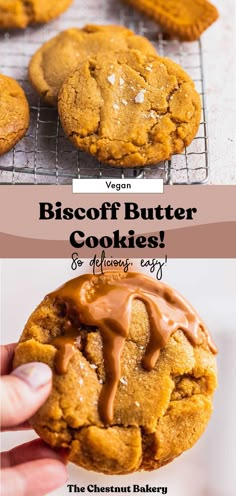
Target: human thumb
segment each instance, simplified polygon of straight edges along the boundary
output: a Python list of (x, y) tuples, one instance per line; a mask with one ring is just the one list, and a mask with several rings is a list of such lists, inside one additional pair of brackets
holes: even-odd
[(46, 400), (50, 393), (52, 382), (52, 371), (46, 364), (39, 362), (31, 362), (18, 367), (9, 375), (1, 377), (0, 381), (1, 403), (1, 423), (3, 428), (15, 426), (29, 419)]

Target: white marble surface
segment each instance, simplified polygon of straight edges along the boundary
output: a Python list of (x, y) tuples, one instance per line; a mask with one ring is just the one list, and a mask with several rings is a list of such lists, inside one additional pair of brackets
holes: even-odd
[(235, 144), (236, 134), (235, 115), (236, 109), (235, 86), (236, 82), (235, 75), (235, 63), (234, 59), (235, 49), (235, 10), (236, 4), (235, 0), (213, 0), (219, 10), (220, 16), (219, 20), (208, 30), (203, 34), (202, 38), (204, 51), (205, 73), (207, 98), (209, 137), (211, 171), (209, 184), (236, 184), (236, 148)]

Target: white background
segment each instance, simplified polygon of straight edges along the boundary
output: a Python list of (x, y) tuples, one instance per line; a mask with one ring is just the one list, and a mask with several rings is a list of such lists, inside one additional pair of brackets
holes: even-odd
[[(160, 470), (149, 473), (142, 472), (127, 476), (110, 477), (83, 470), (71, 464), (69, 466), (69, 483), (85, 486), (89, 484), (125, 486), (135, 483), (159, 486), (168, 486), (168, 496), (235, 496), (236, 481), (235, 474), (236, 459), (235, 454), (235, 400), (236, 396), (235, 385), (236, 366), (235, 362), (236, 340), (236, 260), (169, 260), (165, 271), (163, 280), (176, 288), (193, 304), (209, 328), (219, 349), (218, 361), (219, 385), (214, 401), (215, 409), (207, 430), (195, 446), (173, 462)], [(27, 318), (46, 293), (54, 289), (68, 279), (79, 275), (70, 270), (70, 260), (6, 260), (1, 263), (1, 290), (2, 342), (6, 343), (18, 340)], [(33, 438), (33, 433), (15, 432), (2, 435), (2, 448), (5, 450)], [(69, 494), (66, 486), (52, 493), (55, 496), (63, 496)], [(141, 269), (137, 259), (134, 263), (135, 270)], [(84, 266), (84, 272), (88, 271), (87, 262)]]

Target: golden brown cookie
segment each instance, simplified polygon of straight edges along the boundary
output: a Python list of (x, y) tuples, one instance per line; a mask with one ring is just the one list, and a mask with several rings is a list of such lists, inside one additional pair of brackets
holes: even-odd
[(23, 90), (15, 80), (9, 77), (0, 74), (0, 155), (1, 155), (9, 151), (25, 134), (29, 125), (29, 105)]
[(34, 55), (31, 60), (29, 67), (29, 78), (33, 86), (42, 98), (50, 105), (57, 105), (58, 95), (61, 86), (71, 73), (76, 69), (78, 65), (89, 57), (105, 51), (116, 51), (125, 50), (128, 48), (138, 48), (142, 53), (149, 54), (156, 54), (156, 50), (153, 46), (146, 38), (139, 36), (122, 26), (108, 26), (88, 25), (81, 29), (69, 29), (61, 33), (43, 45)]
[(125, 52), (100, 54), (96, 57), (92, 57), (78, 67), (63, 85), (59, 94), (58, 109), (64, 130), (75, 146), (94, 155), (101, 161), (111, 165), (129, 167), (152, 165), (169, 158), (176, 153), (181, 153), (185, 146), (189, 145), (197, 133), (200, 121), (201, 109), (200, 97), (196, 91), (193, 82), (180, 66), (168, 59), (155, 56), (146, 56), (137, 50), (128, 50)]
[(15, 352), (14, 367), (28, 362), (39, 361), (47, 364), (53, 369), (53, 389), (48, 399), (31, 420), (31, 424), (40, 436), (51, 446), (68, 448), (70, 460), (84, 468), (108, 474), (124, 474), (143, 469), (148, 470), (156, 469), (171, 461), (194, 444), (205, 430), (212, 411), (212, 398), (216, 385), (215, 347), (204, 324), (191, 306), (176, 291), (152, 278), (136, 273), (122, 273), (110, 272), (99, 276), (85, 275), (74, 279), (46, 297), (29, 318)]
[(30, 24), (42, 23), (46, 23), (57, 17), (67, 9), (72, 2), (72, 0), (0, 0), (0, 29), (25, 28)]
[(219, 15), (216, 7), (207, 0), (124, 0), (129, 4), (140, 10), (158, 22), (169, 35), (176, 37), (182, 40), (192, 41), (198, 39), (204, 30), (206, 30), (212, 23), (216, 21)]

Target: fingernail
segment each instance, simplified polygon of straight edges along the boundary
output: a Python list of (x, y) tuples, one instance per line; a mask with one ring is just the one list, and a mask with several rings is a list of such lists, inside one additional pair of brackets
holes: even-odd
[(41, 387), (47, 384), (51, 380), (52, 376), (52, 372), (50, 368), (46, 364), (39, 362), (32, 362), (20, 366), (15, 369), (11, 374), (15, 376), (27, 383), (29, 387), (36, 390)]

